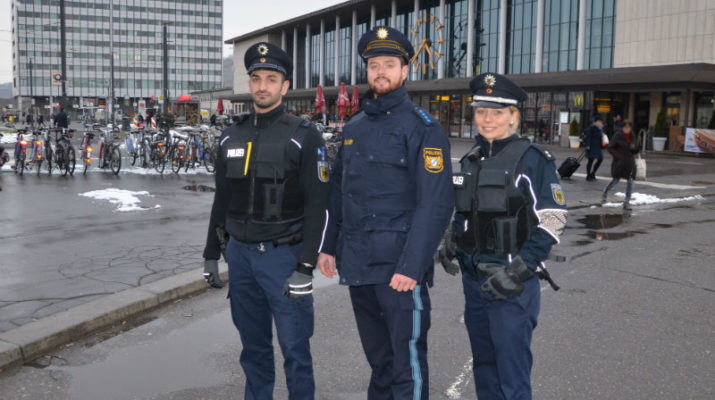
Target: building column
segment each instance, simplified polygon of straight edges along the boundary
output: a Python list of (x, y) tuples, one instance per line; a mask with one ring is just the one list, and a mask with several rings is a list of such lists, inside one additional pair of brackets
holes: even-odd
[(506, 59), (506, 55), (507, 25), (507, 0), (500, 0), (499, 11), (498, 36), (498, 58), (497, 73), (501, 74), (505, 74)]
[(538, 73), (542, 72), (543, 54), (543, 43), (544, 21), (544, 0), (537, 0), (537, 16), (536, 39), (535, 58), (534, 73)]
[(281, 49), (282, 49), (287, 52), (287, 39), (285, 30), (281, 30)]
[(306, 29), (305, 52), (305, 88), (311, 88), (310, 83), (311, 85), (310, 79), (311, 67), (310, 63), (311, 51), (311, 37), (310, 24), (306, 24)]
[(376, 7), (374, 3), (370, 5), (370, 29), (372, 29), (375, 27), (376, 23)]
[[(466, 77), (472, 77), (474, 73), (473, 56), (474, 58), (474, 45), (475, 41), (474, 32), (474, 22), (476, 18), (475, 12), (474, 1), (476, 0), (468, 0), (468, 9), (467, 28), (468, 32), (467, 39), (466, 62)], [(481, 38), (477, 38), (477, 40), (481, 40)]]
[(586, 21), (586, 14), (587, 0), (579, 0), (578, 32), (577, 51), (577, 70), (584, 70), (585, 52)]
[[(415, 20), (420, 17), (419, 16), (419, 0), (414, 0), (414, 18)], [(417, 70), (412, 66), (409, 67), (412, 69), (411, 80), (417, 80)], [(417, 50), (416, 48), (415, 51)]]
[(340, 48), (340, 16), (336, 14), (335, 23), (335, 42), (334, 61), (335, 59), (334, 66), (334, 80), (335, 86), (339, 86), (339, 70)]
[(397, 24), (397, 4), (396, 0), (392, 0), (391, 3), (391, 20), (390, 25), (392, 28), (396, 28)]
[[(444, 77), (445, 62), (446, 46), (447, 41), (445, 37), (447, 35), (443, 35), (444, 40), (442, 44), (443, 47), (441, 57), (438, 58), (437, 63), (437, 79), (443, 79)], [(439, 23), (444, 24), (445, 18), (445, 0), (440, 0), (438, 12)], [(446, 26), (441, 29), (446, 30)], [(438, 46), (433, 46), (436, 48)]]
[(351, 85), (356, 85), (356, 76), (357, 54), (357, 45), (358, 39), (356, 38), (357, 32), (357, 11), (353, 9), (352, 14), (352, 22), (351, 47)]
[(298, 28), (294, 26), (293, 33), (293, 50), (292, 59), (293, 65), (292, 88), (295, 89), (297, 82), (297, 68), (298, 40), (299, 36), (298, 35)]
[(319, 50), (319, 85), (324, 87), (324, 71), (325, 49), (325, 24), (324, 19), (321, 19), (320, 24)]

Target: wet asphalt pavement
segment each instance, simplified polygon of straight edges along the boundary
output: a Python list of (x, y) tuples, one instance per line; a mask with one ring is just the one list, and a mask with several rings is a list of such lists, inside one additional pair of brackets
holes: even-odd
[[(562, 289), (556, 293), (543, 283), (540, 323), (534, 334), (534, 398), (544, 399), (715, 399), (715, 212), (715, 159), (647, 154), (649, 181), (635, 183), (634, 192), (669, 198), (701, 196), (682, 202), (634, 206), (631, 213), (624, 214), (620, 207), (596, 206), (611, 166), (607, 155), (596, 182), (586, 182), (583, 165), (572, 179), (562, 181), (569, 208), (568, 227), (554, 253), (568, 257), (566, 262), (550, 264), (551, 273)], [(183, 189), (195, 185), (212, 186), (212, 175), (165, 176), (93, 172), (84, 177), (18, 177), (4, 169), (0, 174), (2, 213), (0, 219), (0, 332), (105, 295), (199, 267), (212, 193)], [(231, 321), (224, 290), (208, 290), (144, 314), (52, 352), (28, 364), (0, 372), (0, 397), (4, 399), (193, 399), (243, 398), (243, 376), (239, 365), (240, 341)], [(316, 327), (312, 342), (318, 399), (363, 399), (370, 372), (359, 344), (346, 289), (321, 276), (317, 278), (315, 295)], [(475, 398), (469, 346), (462, 316), (463, 300), (460, 278), (448, 276), (437, 266), (429, 344), (431, 397), (435, 399)], [(151, 193), (141, 197), (141, 211), (119, 212), (109, 202), (80, 197), (78, 193), (111, 187)], [(276, 351), (276, 398), (287, 398), (280, 351)], [(464, 154), (471, 143), (455, 140), (452, 149), (454, 159)], [(558, 162), (576, 151), (552, 146)], [(615, 202), (626, 187), (621, 182), (610, 199)]]

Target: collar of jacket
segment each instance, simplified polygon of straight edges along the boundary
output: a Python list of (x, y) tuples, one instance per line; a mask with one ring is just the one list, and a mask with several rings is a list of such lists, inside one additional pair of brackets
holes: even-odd
[(403, 84), (403, 86), (385, 95), (380, 96), (376, 98), (368, 99), (364, 100), (362, 107), (365, 112), (369, 115), (377, 115), (386, 112), (403, 102), (408, 100), (407, 88)]
[(497, 154), (511, 142), (519, 139), (519, 135), (513, 133), (506, 138), (499, 140), (495, 140), (490, 144), (483, 136), (479, 135), (477, 136), (476, 140), (480, 147), (480, 151), (483, 157), (492, 157)]
[(272, 110), (266, 113), (255, 113), (255, 108), (251, 115), (251, 123), (253, 127), (262, 128), (268, 127), (274, 123), (279, 117), (283, 115), (285, 111), (285, 107), (283, 105), (279, 105), (279, 106)]

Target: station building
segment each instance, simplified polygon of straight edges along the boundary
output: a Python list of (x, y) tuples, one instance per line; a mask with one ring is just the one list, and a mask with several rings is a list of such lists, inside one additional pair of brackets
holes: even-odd
[(433, 114), (451, 137), (471, 138), (476, 134), (472, 121), (468, 81), (481, 72), (495, 72), (507, 75), (530, 94), (522, 106), (521, 134), (541, 135), (551, 142), (564, 122), (575, 119), (585, 125), (598, 113), (610, 127), (616, 114), (633, 121), (636, 129), (652, 127), (659, 112), (663, 110), (670, 125), (705, 127), (713, 114), (715, 79), (715, 0), (350, 0), (226, 40), (234, 46), (234, 94), (228, 97), (236, 111), (246, 110), (251, 102), (243, 60), (244, 51), (256, 41), (268, 41), (282, 47), (292, 57), (295, 67), (286, 101), (287, 107), (299, 113), (312, 110), (317, 85), (322, 85), (333, 114), (340, 82), (357, 86), (361, 94), (367, 90), (365, 65), (357, 53), (357, 41), (367, 30), (379, 25), (388, 25), (403, 32), (409, 37), (418, 53), (412, 63), (407, 84), (411, 99)]

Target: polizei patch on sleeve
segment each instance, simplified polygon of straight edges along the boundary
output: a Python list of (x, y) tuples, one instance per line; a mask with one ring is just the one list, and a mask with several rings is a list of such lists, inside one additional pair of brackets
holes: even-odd
[(560, 184), (550, 184), (553, 198), (556, 203), (560, 205), (564, 205), (565, 203), (565, 198)]
[(443, 156), (441, 148), (424, 148), (423, 153), (425, 168), (428, 172), (434, 173), (438, 173), (442, 171), (444, 166)]

